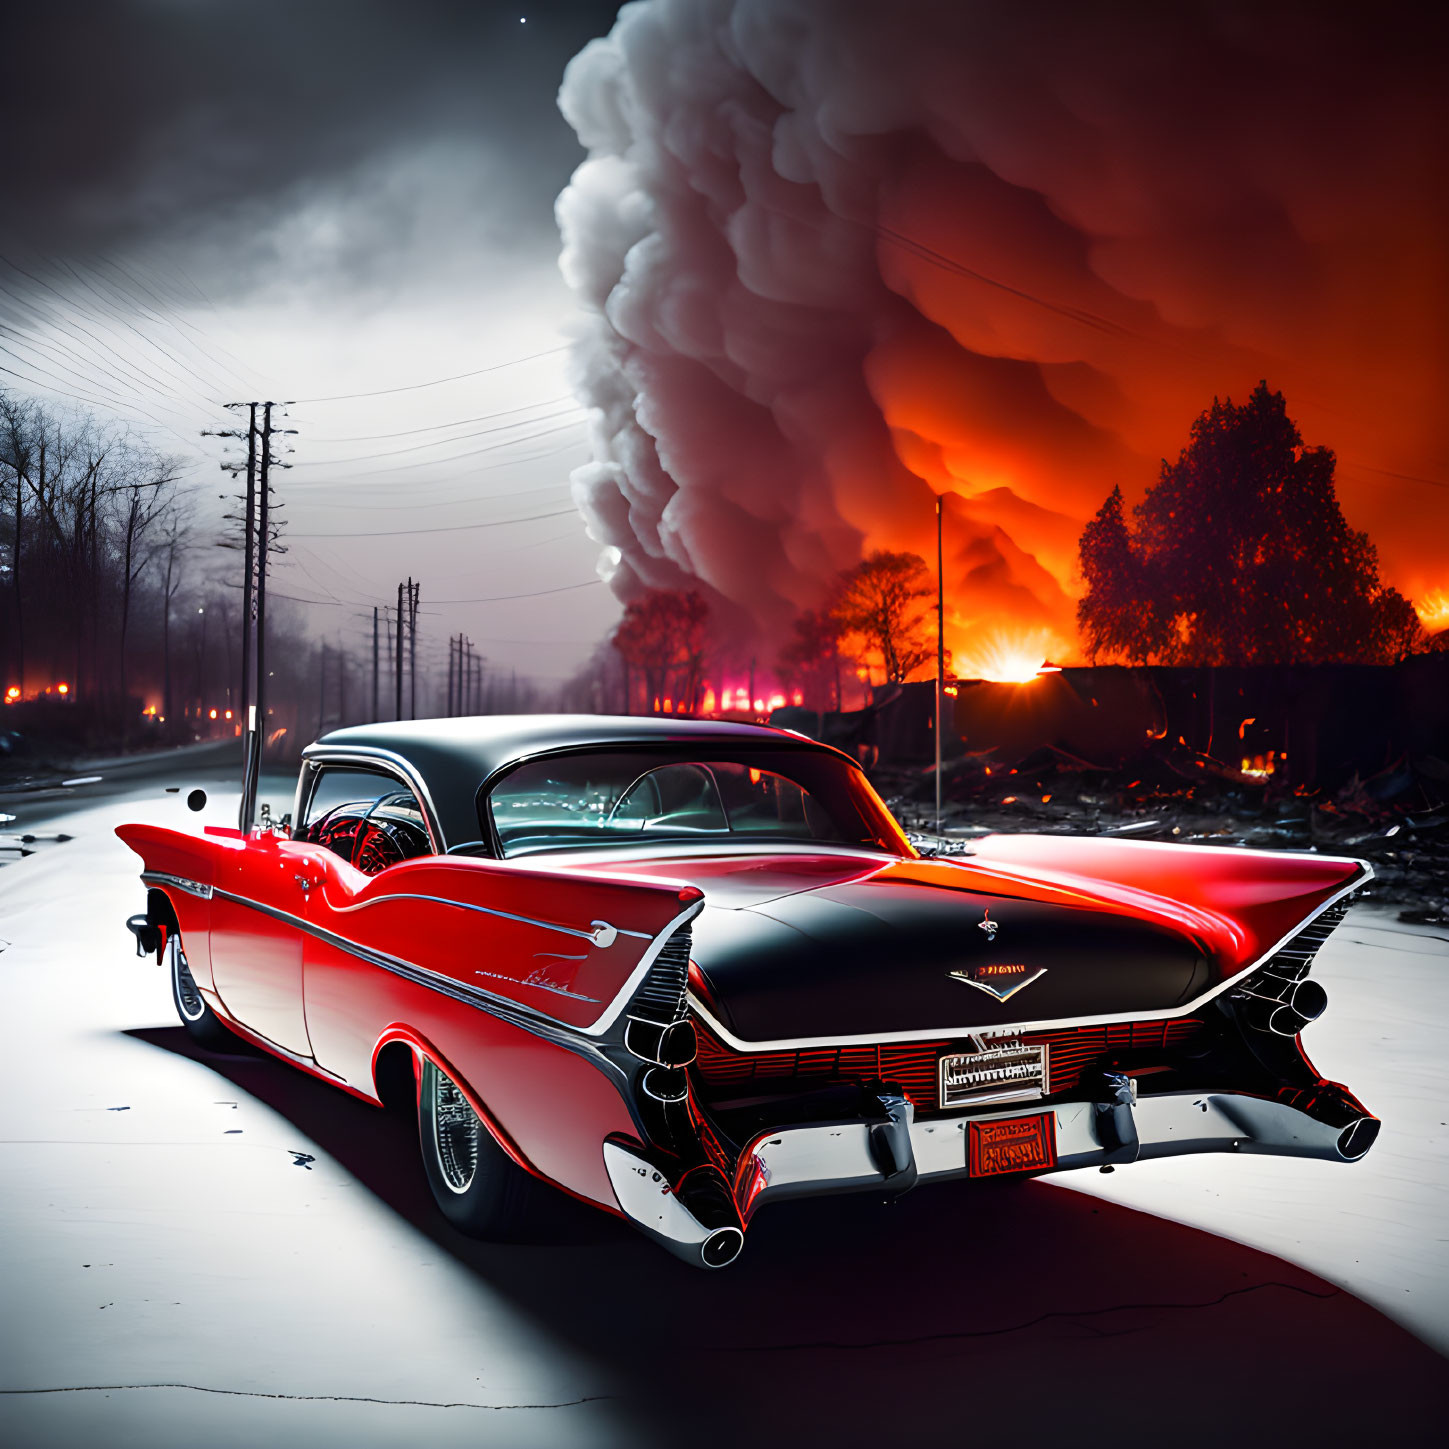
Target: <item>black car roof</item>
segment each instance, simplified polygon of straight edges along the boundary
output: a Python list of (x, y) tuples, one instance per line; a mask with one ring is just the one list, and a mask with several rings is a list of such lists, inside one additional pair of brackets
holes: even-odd
[(794, 747), (839, 754), (835, 749), (789, 732), (749, 724), (647, 716), (572, 715), (500, 715), (355, 725), (332, 731), (304, 750), (304, 757), (336, 750), (399, 759), (416, 772), (426, 787), (447, 847), (473, 841), (480, 837), (476, 798), (482, 783), (507, 766), (537, 755), (589, 747), (695, 745), (707, 742), (731, 746)]

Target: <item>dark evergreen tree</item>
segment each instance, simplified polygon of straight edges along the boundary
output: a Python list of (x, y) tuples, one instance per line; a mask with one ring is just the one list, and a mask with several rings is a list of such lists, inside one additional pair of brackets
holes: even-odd
[(1141, 563), (1134, 548), (1125, 518), (1121, 490), (1116, 487), (1083, 532), (1079, 546), (1081, 569), (1088, 590), (1078, 606), (1078, 621), (1085, 650), (1093, 663), (1100, 654), (1135, 658), (1160, 652), (1164, 644), (1162, 620), (1146, 608), (1148, 593)]
[(1387, 662), (1422, 644), (1422, 629), (1404, 596), (1380, 584), (1376, 551), (1366, 534), (1349, 528), (1335, 495), (1333, 451), (1305, 446), (1281, 395), (1260, 382), (1242, 407), (1218, 398), (1194, 423), (1188, 445), (1174, 464), (1164, 461), (1159, 478), (1135, 510), (1136, 535), (1127, 531), (1117, 490), (1083, 532), (1079, 555), (1087, 591), (1078, 608), (1088, 654), (1115, 653), (1130, 660), (1202, 665), (1274, 664), (1340, 661)]

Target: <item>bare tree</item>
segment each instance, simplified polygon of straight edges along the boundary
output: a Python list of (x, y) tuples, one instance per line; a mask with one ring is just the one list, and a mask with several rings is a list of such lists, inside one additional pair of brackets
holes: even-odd
[(707, 628), (708, 606), (698, 593), (652, 590), (629, 603), (611, 641), (626, 666), (641, 670), (646, 685), (646, 708), (657, 709), (666, 698), (682, 713), (695, 712), (708, 639)]
[(181, 592), (192, 545), (193, 523), (189, 502), (178, 498), (167, 511), (157, 530), (155, 553), (161, 584), (163, 675), (163, 716), (175, 718), (172, 684), (171, 627), (172, 615), (177, 595)]
[(791, 637), (780, 651), (776, 666), (783, 682), (792, 687), (799, 687), (811, 708), (833, 699), (833, 709), (840, 711), (842, 695), (841, 678), (842, 657), (841, 644), (844, 627), (839, 617), (828, 609), (808, 610), (795, 620)]
[(128, 696), (127, 647), (133, 589), (140, 576), (151, 564), (155, 555), (154, 538), (169, 508), (174, 506), (175, 460), (153, 457), (136, 459), (132, 476), (118, 484), (115, 490), (120, 502), (120, 550), (121, 594), (118, 657), (122, 707)]
[(845, 633), (859, 636), (866, 649), (879, 657), (888, 683), (900, 683), (935, 657), (935, 648), (930, 617), (935, 590), (925, 562), (916, 554), (876, 550), (842, 577), (832, 611)]

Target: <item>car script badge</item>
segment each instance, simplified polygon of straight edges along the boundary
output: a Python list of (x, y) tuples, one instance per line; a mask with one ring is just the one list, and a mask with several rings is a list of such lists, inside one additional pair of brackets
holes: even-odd
[(991, 920), (988, 908), (984, 912), (984, 920), (978, 924), (978, 928), (985, 932), (989, 941), (994, 941), (999, 928), (999, 923)]
[(966, 968), (954, 970), (949, 973), (951, 979), (983, 990), (1003, 1002), (1045, 975), (1047, 968), (1030, 969), (1023, 963), (983, 963)]

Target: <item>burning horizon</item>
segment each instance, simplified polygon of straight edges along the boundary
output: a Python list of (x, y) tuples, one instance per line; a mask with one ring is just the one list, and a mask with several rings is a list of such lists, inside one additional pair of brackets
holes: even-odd
[(1380, 549), (1383, 578), (1439, 619), (1449, 570), (1449, 428), (1439, 404), (1446, 373), (1446, 228), (1432, 44), (1297, 5), (1261, 10), (1196, 6), (1025, 14), (910, 1), (889, 10), (811, 0), (645, 0), (570, 63), (559, 104), (590, 154), (558, 202), (565, 276), (587, 313), (576, 348), (577, 387), (595, 413), (592, 462), (574, 473), (574, 489), (617, 592), (701, 586), (733, 632), (773, 643), (866, 548), (913, 549), (934, 565), (934, 493), (947, 492), (947, 635), (961, 674), (1023, 670), (1026, 656), (1075, 658), (1076, 537), (1115, 484), (1134, 502), (1216, 394), (1242, 400), (1261, 377), (1283, 392), (1309, 443), (1335, 447), (1344, 512)]

